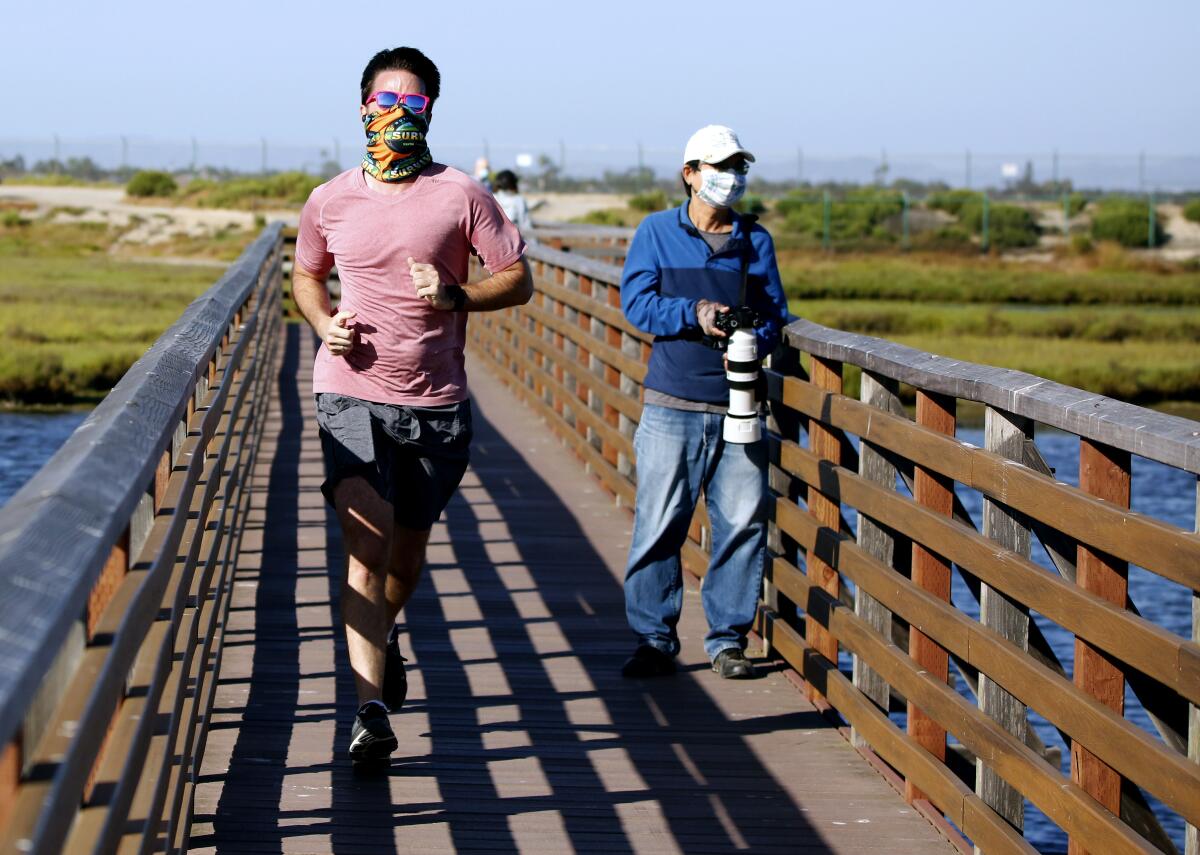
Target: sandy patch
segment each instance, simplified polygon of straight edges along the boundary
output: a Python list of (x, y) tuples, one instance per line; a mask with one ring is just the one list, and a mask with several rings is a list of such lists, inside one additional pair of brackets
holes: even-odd
[[(0, 199), (10, 199), (33, 204), (32, 216), (42, 216), (54, 211), (53, 220), (57, 222), (87, 221), (104, 222), (121, 229), (128, 229), (114, 245), (114, 251), (122, 244), (150, 244), (163, 243), (177, 236), (206, 237), (226, 228), (253, 229), (256, 212), (221, 209), (207, 209), (149, 204), (129, 200), (121, 188), (53, 187), (12, 185), (7, 183), (0, 186)], [(281, 219), (294, 226), (298, 221), (298, 211), (264, 211), (259, 213), (268, 220)]]

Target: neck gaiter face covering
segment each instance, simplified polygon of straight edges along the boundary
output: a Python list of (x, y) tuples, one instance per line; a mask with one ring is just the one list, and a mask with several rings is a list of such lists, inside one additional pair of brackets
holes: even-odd
[(361, 166), (372, 177), (385, 182), (397, 182), (417, 174), (433, 162), (426, 140), (428, 125), (426, 119), (399, 105), (387, 111), (368, 113), (363, 119), (367, 140), (367, 151)]

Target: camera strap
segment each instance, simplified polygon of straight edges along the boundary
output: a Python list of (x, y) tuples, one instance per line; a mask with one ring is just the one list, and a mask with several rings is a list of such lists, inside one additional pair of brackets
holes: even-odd
[(740, 277), (738, 306), (743, 306), (747, 304), (748, 269), (750, 264), (750, 253), (752, 249), (752, 244), (750, 238), (750, 233), (755, 222), (757, 222), (758, 217), (752, 213), (739, 216), (742, 226), (744, 244), (741, 251), (740, 268)]

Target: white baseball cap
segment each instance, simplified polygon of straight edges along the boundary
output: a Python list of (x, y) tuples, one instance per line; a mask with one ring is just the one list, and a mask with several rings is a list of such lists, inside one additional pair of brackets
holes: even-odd
[(743, 154), (748, 162), (755, 162), (754, 156), (742, 146), (735, 132), (727, 126), (715, 125), (708, 125), (695, 132), (688, 141), (684, 153), (684, 163), (696, 161), (712, 164), (716, 164), (736, 154)]

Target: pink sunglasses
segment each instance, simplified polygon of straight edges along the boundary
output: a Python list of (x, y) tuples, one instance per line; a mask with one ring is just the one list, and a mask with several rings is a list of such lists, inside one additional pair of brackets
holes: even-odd
[(429, 97), (416, 93), (404, 93), (387, 90), (381, 90), (372, 94), (365, 103), (369, 104), (373, 99), (382, 109), (391, 109), (400, 104), (415, 114), (425, 113), (430, 101)]

